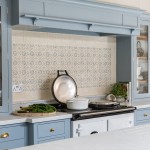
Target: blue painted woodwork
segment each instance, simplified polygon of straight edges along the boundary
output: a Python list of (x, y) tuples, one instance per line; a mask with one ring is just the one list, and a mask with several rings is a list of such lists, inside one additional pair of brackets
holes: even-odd
[(150, 123), (150, 108), (145, 108), (143, 109), (137, 109), (134, 114), (135, 114), (135, 125), (146, 124), (146, 123)]
[(49, 121), (37, 123), (29, 123), (29, 145), (41, 143), (52, 141), (60, 139), (70, 138), (70, 119), (61, 119), (63, 120)]
[[(150, 57), (150, 37), (149, 39), (150, 35), (149, 37), (150, 33), (150, 29), (149, 31), (150, 27), (150, 14), (146, 15), (141, 16), (141, 25), (147, 25), (148, 27), (148, 31), (149, 29), (148, 34), (148, 57), (149, 59)], [(134, 93), (134, 100), (141, 101), (141, 100), (143, 101), (144, 99), (147, 100), (150, 98), (150, 84), (148, 84), (148, 93), (142, 93), (138, 94), (135, 88)], [(135, 79), (134, 77), (133, 81), (135, 84), (136, 86), (136, 78), (137, 80), (136, 76), (138, 75), (136, 75), (137, 69), (137, 63), (134, 64), (135, 69), (134, 67), (135, 75)], [(150, 62), (148, 58), (148, 82), (150, 81)], [(136, 54), (137, 49), (136, 51), (136, 44), (135, 46), (135, 51), (134, 56), (136, 61), (137, 52)], [(137, 41), (135, 38), (135, 43), (137, 43)]]
[(14, 148), (22, 147), (26, 145), (24, 144), (24, 142), (25, 144), (24, 139), (19, 139), (21, 140), (17, 140), (6, 142), (0, 143), (0, 149), (2, 150), (6, 150)]
[(28, 144), (28, 133), (27, 124), (23, 123), (24, 124), (18, 124), (4, 125), (0, 126), (0, 135), (2, 135), (4, 133), (8, 133), (9, 136), (5, 138), (0, 138), (0, 148), (1, 150), (6, 149), (21, 147), (29, 145)]
[(53, 141), (65, 139), (65, 136), (61, 136), (59, 137), (58, 135), (57, 137), (49, 139), (43, 140), (38, 141), (38, 144), (49, 142), (52, 142)]
[[(149, 100), (150, 97), (150, 83), (148, 88), (149, 90), (149, 92), (147, 93), (142, 93), (138, 94), (137, 91), (137, 60), (137, 44), (136, 46), (137, 40), (137, 36), (132, 35), (130, 36), (118, 36), (116, 40), (116, 51), (117, 49), (116, 56), (116, 78), (117, 82), (131, 82), (132, 84), (132, 101), (140, 101)], [(147, 25), (150, 30), (150, 14), (143, 14), (142, 16), (141, 14), (140, 23), (142, 25)], [(150, 53), (150, 39), (148, 39), (148, 50)], [(150, 73), (149, 71), (148, 81), (150, 81)], [(150, 70), (150, 61), (148, 64), (149, 69), (147, 70)], [(150, 36), (150, 31), (149, 34)]]
[[(60, 135), (65, 133), (65, 122), (63, 121), (59, 121), (59, 124), (58, 122), (54, 122), (50, 123), (52, 122), (46, 123), (46, 122), (42, 124), (38, 124), (37, 126), (38, 134), (38, 138), (48, 137), (51, 136)], [(49, 131), (51, 130), (55, 129), (54, 130), (56, 131)]]
[(11, 84), (11, 52), (10, 53), (11, 47), (11, 40), (9, 38), (11, 37), (10, 32), (10, 26), (8, 18), (9, 18), (9, 13), (7, 13), (7, 0), (0, 0), (0, 5), (1, 11), (0, 16), (1, 14), (1, 44), (2, 58), (1, 62), (2, 60), (2, 106), (0, 106), (0, 113), (6, 113), (10, 112), (11, 108), (11, 97), (12, 99), (11, 92), (12, 87)]
[(45, 27), (55, 29), (59, 29), (75, 31), (94, 32), (108, 33), (121, 34), (125, 34), (130, 35), (134, 33), (133, 30), (138, 30), (139, 26), (139, 17), (141, 13), (141, 10), (121, 7), (101, 3), (85, 1), (78, 0), (78, 1), (72, 0), (74, 1), (62, 0), (25, 0), (12, 0), (12, 19), (13, 17), (12, 24), (14, 29), (23, 29), (27, 30), (38, 29)]

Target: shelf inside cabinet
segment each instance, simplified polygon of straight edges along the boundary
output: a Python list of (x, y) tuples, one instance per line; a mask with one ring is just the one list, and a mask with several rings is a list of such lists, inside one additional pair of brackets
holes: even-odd
[(148, 57), (144, 56), (142, 57), (137, 57), (137, 59), (146, 60), (148, 60)]
[(143, 40), (147, 41), (148, 39), (149, 38), (145, 35), (141, 35), (143, 36), (139, 36), (138, 35), (137, 40)]
[(138, 81), (138, 83), (143, 84), (147, 84), (149, 82), (146, 80), (141, 80), (137, 79)]
[(138, 94), (143, 94), (148, 93), (148, 91), (139, 91)]

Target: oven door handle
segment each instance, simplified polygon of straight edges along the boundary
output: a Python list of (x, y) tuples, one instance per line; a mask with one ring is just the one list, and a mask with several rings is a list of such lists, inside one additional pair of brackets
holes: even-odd
[(78, 128), (77, 130), (76, 128), (76, 133), (80, 133), (83, 129), (84, 128)]
[(89, 134), (97, 134), (99, 132), (96, 131), (94, 131)]

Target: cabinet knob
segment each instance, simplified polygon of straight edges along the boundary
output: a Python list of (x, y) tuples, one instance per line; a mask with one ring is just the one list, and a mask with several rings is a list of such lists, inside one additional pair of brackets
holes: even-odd
[(5, 138), (9, 137), (9, 133), (4, 133), (0, 135), (0, 138)]
[(56, 129), (52, 128), (51, 127), (50, 132), (54, 132), (55, 130)]
[(148, 114), (144, 114), (144, 117), (148, 116)]

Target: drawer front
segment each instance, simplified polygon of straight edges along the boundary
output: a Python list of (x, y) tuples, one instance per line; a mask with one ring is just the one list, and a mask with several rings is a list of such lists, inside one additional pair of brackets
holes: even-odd
[(48, 137), (51, 136), (60, 135), (65, 133), (65, 121), (61, 121), (59, 122), (52, 122), (41, 124), (38, 125), (38, 130), (37, 128), (38, 132), (38, 138)]
[(4, 150), (16, 148), (20, 147), (27, 146), (25, 143), (24, 139), (20, 139), (22, 140), (17, 140), (6, 142), (0, 143), (0, 150)]
[(25, 127), (22, 125), (18, 126), (0, 126), (0, 145), (2, 141), (3, 142), (19, 139), (23, 139), (25, 136)]
[(63, 136), (59, 137), (51, 138), (47, 139), (38, 141), (38, 144), (49, 142), (55, 141), (58, 140), (65, 139), (65, 137)]
[(108, 120), (108, 131), (111, 131), (121, 129), (130, 127), (134, 126), (134, 114), (130, 113), (132, 114), (130, 114), (116, 115), (116, 118), (112, 118)]
[(140, 110), (136, 110), (135, 115), (136, 122), (150, 121), (150, 109), (138, 109)]

